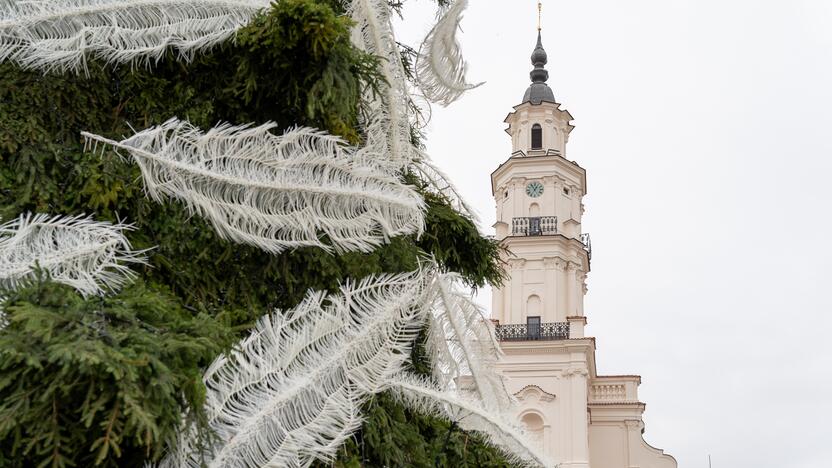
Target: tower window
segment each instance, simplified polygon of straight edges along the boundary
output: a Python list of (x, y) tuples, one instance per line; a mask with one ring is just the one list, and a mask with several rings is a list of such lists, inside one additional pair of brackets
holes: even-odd
[(531, 149), (534, 150), (538, 149), (542, 149), (542, 127), (538, 124), (533, 124), (531, 131)]

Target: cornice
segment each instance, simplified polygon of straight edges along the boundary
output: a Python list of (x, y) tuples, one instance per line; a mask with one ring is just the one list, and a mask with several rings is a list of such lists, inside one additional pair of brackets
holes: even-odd
[(570, 172), (580, 180), (582, 189), (577, 191), (584, 195), (588, 192), (586, 180), (586, 170), (580, 166), (577, 162), (571, 161), (561, 155), (553, 154), (541, 156), (510, 157), (496, 168), (491, 174), (492, 196), (496, 193), (495, 179), (510, 166), (534, 166), (551, 164), (555, 164), (567, 172)]
[(504, 341), (500, 343), (500, 347), (505, 354), (550, 354), (564, 351), (575, 352), (587, 352), (594, 353), (595, 347), (595, 337), (586, 337), (584, 338), (573, 338), (560, 340), (544, 341)]
[(612, 406), (635, 408), (639, 408), (643, 409), (646, 408), (646, 403), (635, 401), (609, 402), (591, 402), (591, 401), (586, 404), (590, 407), (614, 407)]
[(591, 271), (590, 264), (585, 248), (579, 239), (568, 237), (559, 233), (557, 234), (548, 234), (532, 236), (519, 236), (509, 235), (502, 238), (499, 242), (511, 252), (511, 244), (518, 246), (540, 244), (546, 244), (554, 241), (563, 246), (564, 250), (570, 249), (567, 255), (550, 254), (551, 249), (539, 259), (544, 260), (547, 258), (557, 258), (574, 266), (570, 267), (581, 274), (585, 274)]
[(637, 384), (641, 384), (642, 378), (640, 375), (597, 375), (593, 381), (598, 381), (602, 382), (606, 380), (636, 380)]

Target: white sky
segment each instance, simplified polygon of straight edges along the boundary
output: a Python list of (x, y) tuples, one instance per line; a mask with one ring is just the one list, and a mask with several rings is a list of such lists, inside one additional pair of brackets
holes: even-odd
[[(713, 468), (824, 468), (832, 466), (832, 351), (832, 301), (830, 297), (832, 161), (832, 0), (632, 0), (562, 1), (544, 0), (543, 41), (549, 57), (550, 84), (558, 101), (576, 117), (566, 156), (588, 170), (588, 187), (583, 230), (592, 234), (594, 252), (586, 299), (589, 335), (596, 337), (599, 374), (642, 374), (641, 399), (647, 403), (645, 440), (675, 456), (681, 468), (708, 467), (707, 454), (712, 454)], [(502, 122), (528, 86), (529, 58), (536, 36), (536, 0), (472, 0), (462, 25), (462, 40), (471, 80), (488, 82), (446, 109), (435, 107), (428, 130), (428, 151), (481, 215), (483, 231), (491, 234), (495, 215), (489, 173), (510, 155), (510, 143)], [(400, 40), (415, 46), (428, 28), (434, 13), (433, 1), (411, 0), (397, 31)]]

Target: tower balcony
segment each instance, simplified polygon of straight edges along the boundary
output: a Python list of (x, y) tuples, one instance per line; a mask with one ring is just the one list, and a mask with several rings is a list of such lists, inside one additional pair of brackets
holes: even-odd
[(543, 216), (539, 217), (517, 217), (512, 219), (512, 235), (517, 236), (529, 236), (552, 235), (558, 233), (557, 220), (557, 216)]
[(508, 324), (495, 326), (495, 335), (499, 341), (547, 341), (564, 340), (570, 338), (570, 322), (565, 322), (537, 323), (532, 322), (524, 324)]

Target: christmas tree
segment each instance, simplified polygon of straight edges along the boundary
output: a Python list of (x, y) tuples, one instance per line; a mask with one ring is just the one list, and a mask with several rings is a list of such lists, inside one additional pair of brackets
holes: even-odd
[(396, 43), (388, 24), (399, 5), (377, 0), (181, 1), (62, 0), (0, 3), (0, 221), (0, 466), (263, 466), (504, 466), (511, 462), (542, 462), (504, 415), (512, 403), (487, 364), (495, 352), (488, 322), (457, 285), (479, 287), (502, 280), (499, 244), (481, 235), (471, 214), (423, 153), (410, 88), (414, 82), (432, 102), (447, 105), (469, 87), (454, 36), (466, 1), (440, 2), (438, 22), (418, 51)]

